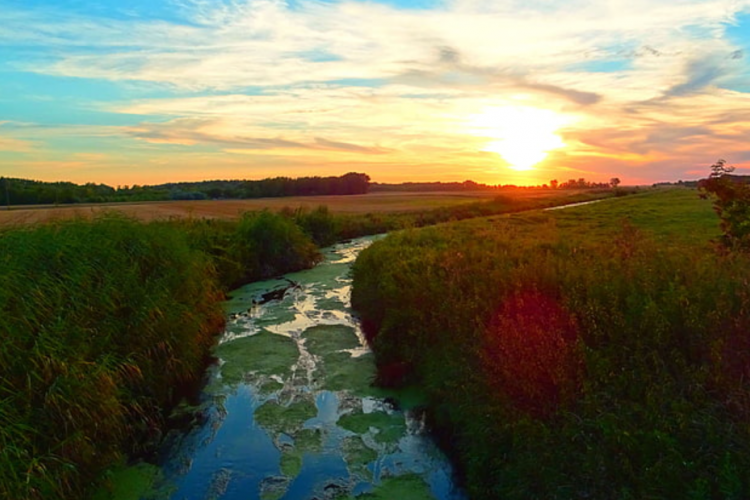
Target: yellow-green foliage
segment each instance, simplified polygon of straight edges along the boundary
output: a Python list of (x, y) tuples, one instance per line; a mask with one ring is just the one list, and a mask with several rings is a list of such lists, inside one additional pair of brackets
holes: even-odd
[(750, 493), (750, 482), (743, 471), (750, 470), (750, 338), (750, 260), (745, 256), (718, 256), (708, 240), (719, 233), (708, 203), (698, 200), (695, 190), (657, 192), (568, 210), (483, 219), (397, 233), (366, 249), (355, 264), (353, 300), (374, 347), (382, 378), (395, 370), (421, 384), (429, 394), (431, 415), (465, 474), (471, 498), (746, 498)]
[(510, 192), (506, 195), (501, 195), (489, 200), (427, 209), (420, 211), (386, 212), (374, 205), (373, 212), (361, 215), (340, 215), (331, 213), (324, 205), (310, 211), (302, 207), (296, 209), (286, 208), (280, 212), (296, 222), (309, 237), (319, 245), (324, 246), (340, 240), (414, 227), (422, 227), (449, 221), (455, 221), (504, 213), (510, 213), (533, 209), (614, 197), (617, 193), (630, 195), (630, 191), (593, 190), (571, 193), (563, 191), (549, 193), (545, 196), (534, 197), (524, 196), (518, 192)]
[(220, 302), (225, 298), (221, 286), (311, 266), (320, 257), (314, 245), (290, 220), (267, 212), (246, 216), (238, 222), (191, 221), (142, 223), (111, 214), (91, 222), (79, 220), (0, 232), (0, 498), (52, 500), (66, 498), (83, 498), (102, 470), (128, 455), (142, 453), (157, 443), (163, 429), (164, 414), (186, 388), (201, 378), (209, 349), (224, 320)]
[(309, 268), (319, 261), (321, 257), (315, 244), (293, 220), (268, 211), (244, 213), (238, 221), (211, 219), (191, 219), (173, 222), (187, 232), (192, 245), (210, 255), (218, 273), (218, 278), (225, 288), (232, 288), (248, 282), (277, 276), (293, 270)]
[(11, 498), (60, 498), (82, 491), (103, 465), (110, 464), (128, 450), (131, 436), (143, 442), (154, 438), (160, 423), (160, 406), (172, 400), (175, 389), (199, 377), (203, 358), (222, 319), (217, 300), (221, 297), (208, 259), (189, 245), (183, 233), (166, 225), (144, 225), (121, 218), (105, 218), (92, 223), (74, 222), (6, 232), (0, 236), (0, 362), (2, 381), (0, 388), (1, 447), (0, 452), (0, 496)]

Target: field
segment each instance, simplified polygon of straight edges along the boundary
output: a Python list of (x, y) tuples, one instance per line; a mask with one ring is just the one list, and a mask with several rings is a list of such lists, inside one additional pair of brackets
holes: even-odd
[(179, 201), (57, 206), (13, 207), (9, 210), (0, 209), (0, 225), (31, 224), (80, 216), (90, 217), (103, 211), (115, 210), (144, 221), (173, 218), (237, 218), (243, 212), (265, 209), (280, 210), (285, 207), (296, 208), (301, 207), (311, 209), (325, 204), (332, 213), (340, 214), (393, 213), (416, 212), (488, 200), (501, 195), (520, 200), (542, 199), (554, 196), (576, 196), (586, 191), (574, 190), (559, 191), (514, 189), (515, 190), (458, 192), (395, 192), (373, 193), (363, 195), (291, 197), (230, 200)]
[(747, 424), (750, 413), (750, 284), (750, 260), (746, 254), (718, 251), (719, 223), (709, 201), (700, 199), (696, 190), (671, 188), (554, 211), (533, 211), (468, 220), (394, 233), (363, 251), (355, 264), (352, 300), (376, 355), (380, 382), (389, 385), (415, 384), (427, 392), (432, 425), (464, 476), (470, 499), (586, 498), (619, 499), (709, 499), (750, 497), (750, 430)]

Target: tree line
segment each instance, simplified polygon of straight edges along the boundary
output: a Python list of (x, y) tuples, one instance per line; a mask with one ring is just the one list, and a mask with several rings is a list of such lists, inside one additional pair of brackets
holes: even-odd
[(369, 191), (370, 179), (367, 174), (350, 172), (342, 176), (289, 178), (284, 176), (259, 180), (215, 180), (195, 182), (168, 183), (159, 185), (145, 186), (138, 185), (113, 187), (103, 184), (88, 183), (81, 185), (70, 182), (47, 182), (16, 178), (0, 177), (0, 200), (3, 205), (60, 204), (148, 201), (220, 199), (241, 199), (270, 197), (365, 194)]

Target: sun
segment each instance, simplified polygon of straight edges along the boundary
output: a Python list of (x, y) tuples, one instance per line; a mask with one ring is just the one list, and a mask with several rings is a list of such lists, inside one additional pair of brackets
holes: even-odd
[(567, 146), (556, 131), (568, 121), (564, 116), (549, 110), (525, 106), (487, 107), (480, 113), (471, 117), (471, 123), (476, 133), (486, 137), (496, 138), (486, 144), (481, 150), (499, 154), (508, 164), (509, 168), (520, 171), (532, 170), (534, 166), (546, 158), (549, 151)]

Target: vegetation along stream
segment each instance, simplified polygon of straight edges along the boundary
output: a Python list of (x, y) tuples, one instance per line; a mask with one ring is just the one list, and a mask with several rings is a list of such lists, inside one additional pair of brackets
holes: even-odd
[(357, 254), (374, 240), (372, 236), (333, 246), (325, 251), (326, 260), (311, 270), (290, 274), (281, 279), (253, 283), (234, 291), (226, 305), (229, 323), (214, 353), (220, 361), (213, 369), (202, 397), (204, 422), (188, 433), (169, 435), (153, 491), (142, 498), (196, 499), (265, 499), (395, 498), (457, 500), (465, 498), (454, 483), (450, 465), (427, 434), (416, 395), (387, 393), (370, 385), (376, 371), (373, 359), (349, 305), (351, 279), (348, 271)]

